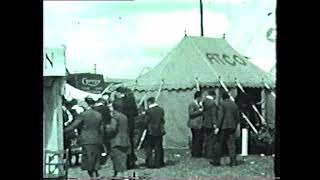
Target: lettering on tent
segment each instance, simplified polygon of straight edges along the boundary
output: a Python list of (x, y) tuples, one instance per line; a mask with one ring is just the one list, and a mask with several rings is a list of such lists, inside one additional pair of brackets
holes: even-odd
[(245, 61), (240, 57), (236, 55), (229, 56), (225, 54), (211, 53), (206, 53), (206, 56), (208, 60), (211, 64), (218, 63), (216, 64), (229, 65), (234, 66), (239, 65), (247, 66), (245, 65), (247, 65), (246, 61)]

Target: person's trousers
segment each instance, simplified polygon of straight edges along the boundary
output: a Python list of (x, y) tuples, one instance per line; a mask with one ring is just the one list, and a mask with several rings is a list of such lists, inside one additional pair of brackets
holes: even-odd
[(214, 132), (212, 128), (203, 128), (203, 157), (207, 158), (211, 158), (213, 157), (213, 153), (214, 149), (215, 140), (214, 136), (215, 138)]
[(130, 129), (129, 139), (130, 139), (131, 146), (131, 150), (129, 154), (127, 156), (127, 165), (128, 169), (130, 169), (134, 167), (135, 165), (136, 160), (137, 162), (137, 156), (135, 155), (134, 146), (134, 129)]
[(163, 140), (162, 136), (146, 136), (146, 144), (145, 148), (146, 158), (146, 166), (150, 168), (158, 168), (163, 166), (164, 164), (164, 160), (163, 149), (162, 144)]
[(114, 171), (117, 172), (122, 172), (126, 170), (127, 170), (127, 165), (126, 163), (127, 159), (127, 155), (128, 147), (122, 147), (116, 146), (118, 147), (114, 147), (111, 149), (111, 153), (110, 153), (113, 164)]
[(204, 137), (203, 129), (202, 128), (200, 129), (191, 129), (192, 134), (192, 138), (191, 155), (193, 157), (202, 157), (202, 153)]
[(221, 130), (218, 135), (218, 141), (216, 144), (216, 150), (213, 157), (213, 162), (218, 163), (220, 162), (220, 158), (221, 158), (224, 145), (225, 145), (226, 143), (229, 154), (231, 163), (234, 162), (236, 162), (236, 146), (235, 130), (233, 129), (228, 129), (224, 130)]

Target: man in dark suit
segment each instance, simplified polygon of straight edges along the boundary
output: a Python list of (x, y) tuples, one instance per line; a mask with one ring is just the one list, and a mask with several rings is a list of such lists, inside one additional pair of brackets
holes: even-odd
[(145, 142), (146, 162), (146, 166), (150, 168), (156, 168), (163, 167), (164, 165), (164, 160), (163, 147), (162, 145), (163, 141), (163, 137), (165, 134), (164, 126), (165, 122), (164, 117), (164, 112), (163, 108), (159, 107), (159, 105), (155, 103), (155, 99), (154, 97), (150, 97), (147, 101), (149, 109), (147, 110), (146, 115), (147, 129)]
[(124, 175), (124, 171), (126, 171), (128, 167), (127, 166), (127, 156), (131, 151), (131, 145), (129, 137), (128, 118), (124, 115), (122, 107), (122, 102), (121, 100), (117, 100), (112, 103), (114, 109), (112, 117), (111, 123), (106, 126), (106, 131), (110, 139), (111, 151), (111, 158), (113, 162), (114, 174), (115, 178), (117, 176), (123, 177)]
[[(138, 110), (133, 92), (129, 89), (124, 87), (120, 87), (115, 91), (118, 91), (120, 98), (122, 101), (123, 111), (126, 116), (127, 116), (128, 120), (129, 136), (131, 144), (132, 145), (134, 145), (134, 139), (135, 123), (135, 119), (138, 115)], [(135, 161), (136, 163), (137, 159), (137, 158), (134, 151), (134, 147), (131, 148), (131, 152), (128, 155), (127, 161), (127, 165), (128, 169), (132, 169), (136, 167)]]
[(213, 164), (211, 165), (217, 165), (219, 161), (220, 163), (220, 159), (222, 152), (222, 150), (226, 142), (228, 148), (230, 159), (230, 166), (234, 166), (237, 165), (236, 155), (235, 134), (236, 130), (239, 126), (239, 112), (238, 107), (235, 102), (230, 99), (228, 93), (224, 92), (222, 96), (223, 100), (223, 101), (220, 105), (222, 115), (221, 118), (221, 122), (219, 126), (218, 127), (219, 143), (217, 149), (217, 154), (213, 157), (213, 161), (209, 163)]
[[(102, 116), (102, 124), (104, 128), (107, 124), (110, 124), (111, 118), (111, 116), (109, 108), (107, 105), (105, 100), (101, 98), (100, 98), (93, 109), (99, 112)], [(104, 132), (106, 131), (103, 131), (103, 140), (104, 146), (101, 147), (103, 152), (108, 154), (111, 150), (111, 149), (110, 145), (109, 140), (105, 133)], [(106, 164), (107, 160), (107, 156), (105, 155), (101, 157), (101, 164)], [(107, 151), (109, 152), (104, 152)]]
[(82, 170), (87, 170), (90, 177), (94, 177), (95, 178), (99, 177), (98, 171), (100, 168), (101, 144), (103, 143), (102, 138), (101, 126), (102, 124), (102, 115), (98, 112), (92, 109), (94, 103), (93, 99), (87, 98), (86, 102), (88, 105), (86, 111), (79, 115), (78, 117), (71, 125), (64, 129), (64, 132), (69, 132), (76, 128), (80, 128), (79, 143), (82, 147), (82, 161), (81, 166)]
[(187, 125), (190, 129), (191, 127), (192, 137), (191, 156), (197, 158), (198, 158), (202, 157), (202, 153), (203, 139), (204, 138), (202, 126), (203, 122), (203, 115), (202, 117), (203, 111), (201, 104), (200, 106), (201, 97), (201, 93), (202, 92), (198, 91), (194, 94), (194, 99), (192, 103), (189, 105), (188, 109), (189, 115), (189, 119)]
[(215, 91), (213, 90), (207, 90), (209, 91), (204, 91), (203, 96), (205, 98), (203, 101), (203, 125), (204, 136), (203, 149), (204, 157), (208, 158), (212, 158), (213, 156), (213, 152), (215, 148), (214, 146), (215, 146), (217, 140), (216, 136), (214, 132), (217, 128), (219, 124), (219, 120), (218, 115), (219, 111), (218, 107), (215, 102), (214, 97), (215, 99)]

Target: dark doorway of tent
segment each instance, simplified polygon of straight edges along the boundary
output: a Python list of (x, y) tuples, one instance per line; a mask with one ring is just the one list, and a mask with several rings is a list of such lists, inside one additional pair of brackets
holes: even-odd
[[(241, 125), (241, 129), (245, 128), (249, 130), (248, 151), (249, 154), (260, 154), (269, 155), (273, 154), (274, 147), (273, 139), (274, 133), (273, 129), (268, 126), (268, 121), (267, 121), (267, 125), (263, 125), (261, 119), (258, 114), (262, 115), (267, 120), (271, 119), (266, 117), (266, 108), (268, 108), (265, 103), (266, 93), (265, 89), (259, 88), (255, 88), (247, 87), (243, 88), (244, 92), (241, 91), (241, 89), (237, 88), (237, 96), (235, 99), (240, 111), (244, 113), (259, 133), (255, 133), (250, 126), (242, 116), (240, 116)], [(241, 155), (241, 143), (242, 139), (238, 137), (237, 142), (237, 153)], [(258, 111), (258, 113), (254, 110), (253, 105), (255, 106)], [(241, 136), (242, 138), (242, 133)]]

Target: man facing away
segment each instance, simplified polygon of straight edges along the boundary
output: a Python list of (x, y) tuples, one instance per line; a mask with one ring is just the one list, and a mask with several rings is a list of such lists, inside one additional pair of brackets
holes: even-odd
[[(134, 128), (135, 122), (135, 117), (138, 116), (138, 111), (133, 92), (130, 89), (122, 87), (118, 87), (116, 91), (118, 91), (118, 94), (120, 98), (122, 101), (123, 111), (125, 115), (126, 115), (128, 119), (129, 137), (131, 145), (134, 145), (134, 136), (135, 126)], [(135, 161), (136, 162), (137, 160), (136, 153), (135, 155), (134, 147), (130, 147), (131, 151), (128, 155), (127, 161), (127, 165), (128, 169), (132, 169), (136, 167)]]
[[(100, 98), (93, 109), (101, 113), (102, 117), (102, 124), (104, 128), (107, 124), (110, 124), (111, 118), (111, 114), (108, 106), (107, 105), (106, 99)], [(101, 158), (101, 163), (102, 165), (106, 164), (107, 160), (107, 155), (105, 155), (111, 151), (109, 140), (105, 133), (105, 130), (103, 130), (103, 146), (101, 147), (102, 149), (103, 155)], [(107, 152), (104, 151), (109, 151)]]
[(159, 107), (159, 105), (155, 103), (155, 99), (154, 97), (150, 97), (147, 101), (148, 106), (149, 108), (146, 112), (147, 131), (146, 136), (145, 142), (146, 162), (146, 166), (149, 168), (159, 168), (164, 166), (164, 158), (162, 142), (163, 142), (163, 137), (165, 134), (164, 126), (165, 122), (164, 117), (164, 112), (163, 108)]
[(237, 128), (239, 128), (239, 112), (238, 107), (235, 102), (230, 99), (228, 93), (224, 92), (222, 96), (223, 100), (220, 105), (221, 113), (221, 122), (219, 126), (217, 131), (218, 131), (219, 142), (217, 148), (217, 152), (212, 161), (210, 164), (215, 165), (220, 165), (220, 160), (222, 152), (222, 150), (226, 142), (229, 153), (230, 159), (230, 166), (234, 166), (237, 165), (236, 154), (235, 133)]
[(217, 140), (216, 135), (219, 122), (218, 113), (218, 107), (215, 102), (214, 97), (215, 99), (215, 91), (213, 90), (205, 90), (203, 94), (204, 99), (203, 102), (203, 130), (204, 136), (203, 149), (204, 157), (208, 158), (212, 158), (214, 153), (213, 152), (215, 148), (215, 145)]
[(98, 112), (92, 109), (94, 105), (94, 100), (89, 98), (85, 100), (88, 105), (86, 111), (79, 115), (77, 118), (71, 125), (64, 129), (64, 132), (69, 132), (76, 128), (80, 128), (79, 143), (82, 148), (82, 157), (81, 170), (87, 170), (89, 176), (95, 178), (99, 177), (98, 171), (100, 168), (100, 160), (102, 140), (101, 126), (102, 124), (102, 115)]
[(124, 172), (128, 169), (127, 164), (127, 156), (131, 151), (131, 145), (129, 137), (128, 119), (127, 118), (123, 112), (122, 100), (117, 100), (113, 102), (113, 113), (111, 122), (108, 126), (107, 124), (106, 130), (107, 134), (110, 139), (111, 153), (111, 158), (113, 163), (114, 173), (114, 177), (118, 176), (123, 177), (124, 177)]
[(203, 157), (202, 156), (202, 152), (203, 140), (204, 136), (202, 127), (203, 119), (203, 109), (201, 104), (200, 106), (201, 97), (201, 93), (202, 92), (198, 91), (194, 94), (194, 99), (192, 103), (189, 105), (188, 109), (189, 115), (189, 119), (187, 125), (190, 129), (191, 127), (192, 137), (191, 156), (197, 158)]

